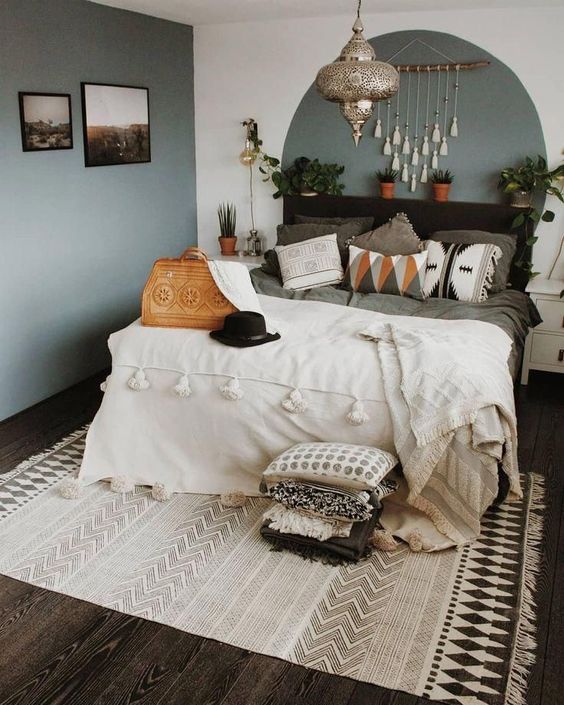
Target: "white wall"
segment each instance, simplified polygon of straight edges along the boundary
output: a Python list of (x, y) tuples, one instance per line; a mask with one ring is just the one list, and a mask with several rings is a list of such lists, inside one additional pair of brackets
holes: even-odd
[[(197, 186), (199, 245), (211, 252), (217, 251), (217, 226), (216, 209), (219, 201), (232, 199), (238, 206), (239, 230), (243, 236), (250, 226), (248, 186), (248, 174), (237, 158), (242, 148), (244, 133), (240, 123), (246, 116), (254, 117), (258, 122), (264, 150), (271, 155), (281, 156), (290, 121), (300, 101), (321, 66), (333, 60), (349, 37), (353, 16), (297, 20), (198, 26), (194, 30)], [(484, 48), (512, 68), (527, 89), (538, 109), (551, 165), (559, 164), (563, 146), (564, 92), (562, 28), (564, 24), (564, 7), (533, 9), (391, 13), (363, 16), (366, 38), (406, 29), (425, 29), (455, 34)], [(256, 174), (256, 225), (271, 246), (275, 238), (275, 225), (281, 221), (283, 203), (272, 199), (272, 185), (262, 183)], [(541, 225), (537, 233), (540, 237), (534, 252), (535, 268), (544, 274), (548, 271), (557, 251), (564, 226), (564, 210), (549, 200), (558, 212), (555, 223)], [(513, 121), (519, 116), (507, 116)]]

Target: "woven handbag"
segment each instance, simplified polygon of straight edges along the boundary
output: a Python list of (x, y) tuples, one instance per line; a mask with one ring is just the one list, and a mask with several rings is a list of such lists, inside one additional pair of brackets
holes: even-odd
[(148, 326), (195, 328), (213, 330), (222, 329), (225, 316), (238, 310), (223, 295), (217, 286), (209, 270), (207, 257), (204, 251), (195, 247), (190, 247), (178, 258), (162, 258), (155, 262), (143, 291), (142, 300), (142, 324)]

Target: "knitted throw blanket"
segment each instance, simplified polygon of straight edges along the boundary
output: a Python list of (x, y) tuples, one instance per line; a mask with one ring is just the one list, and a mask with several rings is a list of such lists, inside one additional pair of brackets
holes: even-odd
[(392, 418), (394, 441), (408, 487), (403, 521), (393, 520), (392, 532), (408, 541), (412, 529), (419, 529), (423, 536), (423, 551), (446, 547), (449, 542), (437, 541), (437, 530), (455, 545), (466, 543), (480, 534), (480, 518), (496, 497), (498, 490), (498, 461), (510, 480), (509, 499), (522, 496), (518, 475), (516, 424), (512, 381), (507, 364), (512, 342), (502, 330), (490, 324), (476, 321), (431, 321), (413, 318), (403, 321), (395, 316), (392, 322), (378, 322), (360, 333), (361, 337), (377, 342), (386, 396)]

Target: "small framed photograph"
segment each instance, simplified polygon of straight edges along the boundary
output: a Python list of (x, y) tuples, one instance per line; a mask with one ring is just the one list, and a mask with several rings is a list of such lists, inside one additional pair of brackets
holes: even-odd
[(49, 151), (73, 148), (71, 98), (68, 94), (19, 92), (20, 117), (23, 151)]
[(85, 163), (86, 167), (142, 163), (151, 162), (148, 88), (88, 83), (81, 83)]

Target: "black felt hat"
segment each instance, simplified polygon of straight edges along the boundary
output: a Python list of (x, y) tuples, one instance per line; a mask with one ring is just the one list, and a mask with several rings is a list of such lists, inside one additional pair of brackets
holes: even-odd
[(224, 344), (237, 347), (249, 347), (259, 345), (279, 339), (279, 333), (269, 334), (266, 329), (266, 323), (263, 315), (259, 313), (251, 311), (239, 311), (225, 316), (223, 330), (210, 331), (210, 336), (216, 340)]

